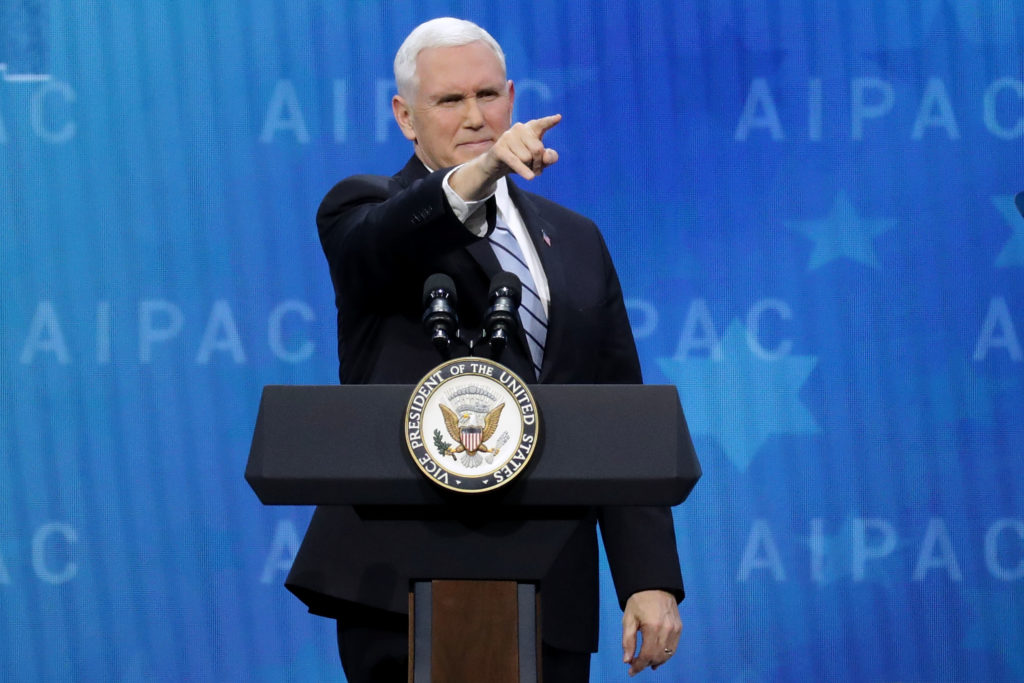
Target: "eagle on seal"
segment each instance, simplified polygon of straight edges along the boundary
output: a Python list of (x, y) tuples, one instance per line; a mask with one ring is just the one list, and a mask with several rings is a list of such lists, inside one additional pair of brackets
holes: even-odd
[(446, 427), (451, 437), (457, 441), (459, 445), (454, 448), (449, 448), (445, 454), (450, 455), (455, 459), (455, 454), (465, 452), (470, 456), (475, 455), (478, 451), (482, 453), (494, 452), (484, 444), (492, 437), (498, 426), (500, 415), (505, 405), (502, 402), (485, 415), (481, 412), (469, 410), (464, 410), (459, 414), (443, 404), (440, 405)]

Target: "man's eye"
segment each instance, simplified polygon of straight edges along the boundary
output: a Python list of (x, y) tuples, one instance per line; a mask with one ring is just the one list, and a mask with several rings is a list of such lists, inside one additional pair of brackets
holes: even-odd
[(456, 98), (443, 98), (438, 102), (439, 106), (446, 107), (452, 107), (457, 105), (461, 103), (461, 98)]
[(484, 92), (477, 95), (478, 99), (486, 102), (494, 100), (498, 98), (498, 93), (494, 92)]

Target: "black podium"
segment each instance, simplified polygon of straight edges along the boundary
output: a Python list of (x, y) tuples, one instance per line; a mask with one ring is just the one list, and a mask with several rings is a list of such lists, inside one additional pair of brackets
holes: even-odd
[[(541, 418), (538, 445), (526, 473), (499, 490), (474, 494), (449, 492), (428, 481), (412, 461), (402, 436), (404, 413), (413, 387), (397, 385), (355, 385), (351, 386), (266, 386), (262, 397), (245, 476), (263, 504), (314, 505), (357, 505), (361, 515), (378, 520), (383, 542), (399, 538), (411, 565), (403, 569), (418, 579), (410, 589), (410, 682), (464, 680), (462, 673), (487, 671), (489, 683), (538, 681), (540, 631), (536, 609), (538, 584), (591, 506), (680, 504), (702, 475), (674, 386), (622, 385), (531, 385)], [(460, 633), (477, 633), (469, 650)], [(460, 552), (449, 552), (456, 543)]]

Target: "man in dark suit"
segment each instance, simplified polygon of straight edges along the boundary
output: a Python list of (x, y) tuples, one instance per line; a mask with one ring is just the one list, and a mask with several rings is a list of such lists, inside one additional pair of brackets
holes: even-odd
[[(552, 383), (641, 383), (642, 377), (617, 277), (601, 235), (590, 220), (505, 180), (512, 173), (529, 181), (558, 161), (558, 154), (543, 144), (543, 135), (561, 120), (559, 114), (511, 126), (514, 84), (506, 78), (503, 52), (490, 35), (473, 23), (441, 18), (419, 26), (404, 42), (394, 62), (399, 94), (393, 98), (394, 115), (403, 133), (414, 145), (414, 156), (395, 177), (357, 176), (341, 181), (326, 195), (316, 218), (336, 293), (341, 383), (415, 383), (440, 360), (422, 327), (421, 285), (430, 274), (443, 271), (455, 281), (460, 298), (457, 310), (463, 329), (480, 329), (491, 276), (502, 269), (494, 236), (497, 227), (513, 235), (512, 254), (524, 268), (524, 280), (536, 326), (511, 341), (501, 360), (523, 378)], [(590, 654), (597, 646), (597, 556), (595, 522), (599, 522), (623, 615), (624, 660), (632, 674), (665, 662), (676, 649), (681, 630), (677, 605), (683, 594), (671, 514), (667, 508), (612, 508), (590, 511), (541, 584), (544, 678), (551, 681), (586, 680)], [(409, 578), (401, 568), (401, 538), (380, 537), (389, 522), (349, 507), (321, 507), (316, 512), (286, 583), (315, 613), (338, 618), (341, 659), (349, 680), (400, 680), (405, 652), (405, 612)], [(643, 633), (642, 649), (634, 653), (637, 630)]]

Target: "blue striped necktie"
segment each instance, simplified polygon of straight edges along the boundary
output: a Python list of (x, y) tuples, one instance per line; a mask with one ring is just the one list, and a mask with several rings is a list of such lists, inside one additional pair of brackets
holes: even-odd
[(535, 374), (539, 377), (542, 364), (547, 331), (547, 318), (534, 281), (526, 262), (519, 244), (515, 236), (501, 218), (495, 215), (495, 227), (489, 237), (492, 248), (503, 270), (515, 274), (522, 284), (522, 299), (520, 307), (520, 317), (530, 351)]

